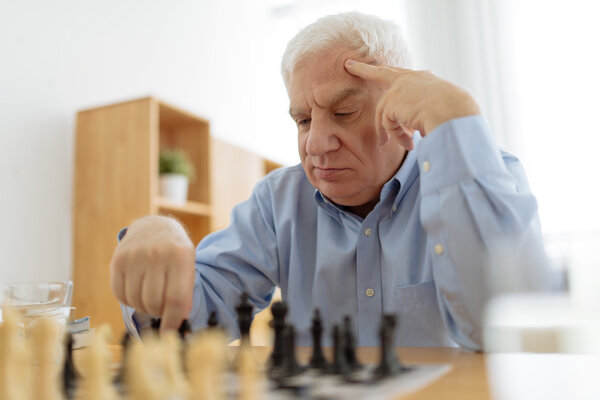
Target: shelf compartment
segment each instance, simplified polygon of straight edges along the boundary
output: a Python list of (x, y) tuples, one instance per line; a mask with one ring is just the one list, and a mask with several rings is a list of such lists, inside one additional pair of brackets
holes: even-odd
[(160, 211), (165, 212), (173, 212), (182, 213), (199, 216), (204, 216), (208, 217), (212, 214), (212, 209), (209, 204), (195, 201), (188, 201), (184, 204), (177, 204), (170, 201), (164, 197), (158, 197), (158, 206)]

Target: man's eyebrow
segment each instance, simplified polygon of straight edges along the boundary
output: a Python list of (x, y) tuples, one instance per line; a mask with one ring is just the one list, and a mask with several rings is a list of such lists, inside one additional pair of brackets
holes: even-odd
[(354, 87), (352, 88), (348, 88), (335, 95), (329, 102), (330, 103), (325, 106), (329, 107), (333, 106), (343, 101), (348, 98), (356, 95), (361, 93), (363, 91), (359, 88)]
[[(361, 93), (363, 91), (359, 88), (348, 88), (343, 90), (330, 99), (324, 107), (330, 107), (335, 105), (343, 101), (348, 98), (356, 95)], [(289, 107), (289, 113), (293, 118), (299, 115), (306, 114), (306, 112), (303, 108), (299, 108)]]

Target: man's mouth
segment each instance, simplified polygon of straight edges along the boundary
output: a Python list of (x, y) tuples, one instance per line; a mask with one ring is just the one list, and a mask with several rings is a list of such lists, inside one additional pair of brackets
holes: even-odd
[(317, 178), (322, 179), (331, 179), (342, 173), (346, 169), (342, 168), (330, 168), (318, 167), (314, 167), (314, 173)]

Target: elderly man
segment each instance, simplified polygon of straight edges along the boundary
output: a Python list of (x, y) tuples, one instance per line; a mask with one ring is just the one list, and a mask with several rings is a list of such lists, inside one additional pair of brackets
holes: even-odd
[[(289, 42), (281, 67), (290, 100), (290, 114), (297, 126), (301, 165), (275, 170), (259, 183), (248, 200), (234, 208), (230, 227), (205, 237), (195, 250), (183, 227), (172, 218), (149, 216), (132, 223), (116, 248), (111, 265), (113, 290), (123, 305), (125, 322), (133, 333), (145, 326), (150, 315), (162, 317), (163, 329), (176, 328), (187, 317), (195, 330), (202, 328), (213, 309), (233, 336), (238, 335), (234, 310), (243, 291), (258, 310), (267, 306), (277, 285), (289, 306), (289, 319), (298, 329), (298, 342), (307, 344), (312, 311), (318, 307), (327, 329), (340, 322), (345, 315), (351, 315), (359, 345), (377, 345), (379, 320), (386, 313), (398, 315), (397, 345), (461, 345), (470, 349), (481, 349), (483, 309), (491, 293), (486, 284), (491, 259), (508, 248), (524, 270), (543, 255), (535, 200), (517, 158), (497, 149), (476, 102), (466, 91), (427, 72), (411, 70), (406, 47), (394, 24), (355, 12), (325, 17), (306, 27)], [(533, 269), (521, 273), (529, 290), (545, 284)]]

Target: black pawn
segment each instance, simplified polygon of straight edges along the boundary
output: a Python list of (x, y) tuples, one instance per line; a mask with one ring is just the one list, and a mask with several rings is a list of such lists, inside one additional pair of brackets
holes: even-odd
[(333, 345), (333, 358), (332, 362), (329, 366), (327, 372), (331, 374), (342, 375), (347, 375), (350, 371), (344, 352), (344, 338), (339, 329), (338, 325), (334, 325), (332, 333)]
[(218, 320), (216, 311), (211, 311), (211, 312), (207, 321), (207, 326), (210, 328), (216, 328), (218, 325)]
[(63, 390), (66, 398), (70, 398), (73, 391), (77, 387), (77, 382), (80, 376), (75, 367), (73, 359), (73, 348), (74, 340), (72, 334), (69, 333), (66, 340), (65, 347), (63, 369)]
[(114, 378), (113, 382), (119, 384), (123, 384), (125, 381), (125, 364), (127, 361), (127, 353), (129, 349), (131, 342), (131, 337), (129, 333), (125, 332), (122, 338), (121, 342), (122, 350), (121, 363), (121, 367), (118, 374)]
[(178, 327), (178, 332), (181, 339), (184, 340), (188, 334), (190, 334), (192, 331), (191, 327), (187, 319), (184, 319), (181, 324), (179, 328)]
[(156, 334), (158, 334), (160, 329), (161, 323), (161, 319), (159, 318), (153, 318), (150, 320), (150, 324), (152, 331)]
[(309, 363), (309, 367), (321, 370), (324, 370), (328, 365), (323, 353), (321, 338), (322, 339), (323, 328), (319, 310), (315, 309), (311, 328), (313, 347), (312, 355)]
[(375, 378), (380, 379), (396, 375), (402, 371), (402, 366), (397, 356), (394, 344), (396, 321), (395, 315), (383, 315), (380, 330), (380, 341), (381, 359), (379, 364), (374, 371)]
[(252, 321), (252, 312), (253, 308), (248, 300), (248, 296), (246, 293), (242, 293), (240, 297), (240, 302), (236, 309), (238, 317), (238, 326), (240, 331), (241, 343), (242, 344), (250, 345), (250, 328)]
[(344, 321), (343, 331), (344, 341), (344, 354), (348, 365), (352, 370), (356, 370), (361, 368), (362, 366), (357, 359), (356, 354), (356, 342), (352, 327), (351, 320), (349, 316), (345, 316)]
[(298, 374), (304, 370), (298, 363), (296, 358), (295, 349), (295, 328), (291, 325), (286, 325), (284, 332), (285, 344), (285, 358), (283, 368), (283, 373), (285, 377), (290, 377)]
[(287, 306), (284, 302), (279, 301), (272, 303), (271, 310), (273, 317), (272, 321), (270, 323), (274, 331), (274, 336), (273, 351), (269, 360), (269, 371), (272, 372), (282, 367), (285, 357), (285, 350), (286, 352), (285, 344), (284, 331), (286, 328), (285, 320), (287, 312)]

